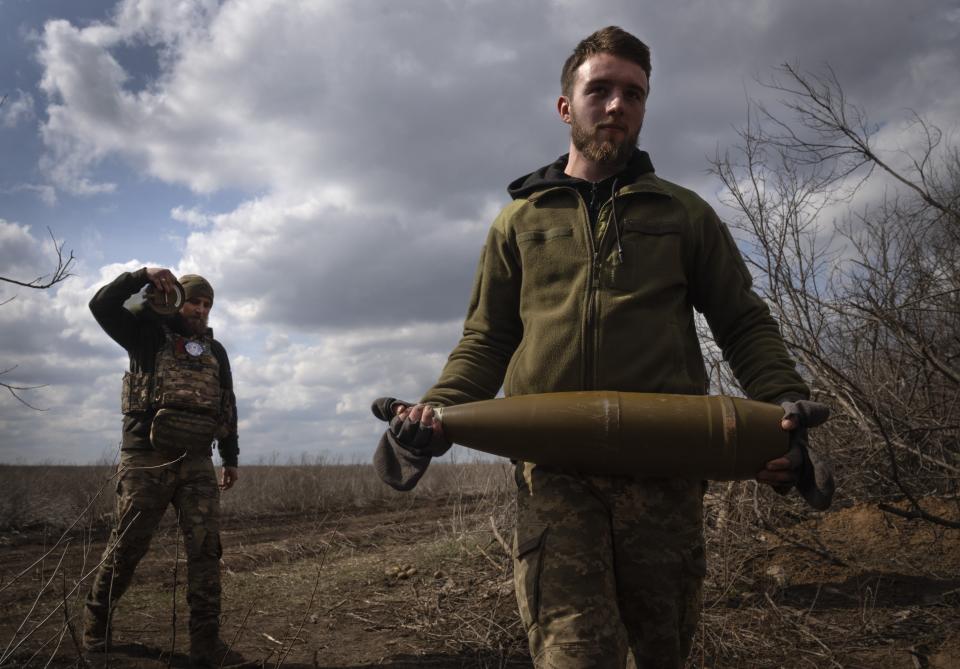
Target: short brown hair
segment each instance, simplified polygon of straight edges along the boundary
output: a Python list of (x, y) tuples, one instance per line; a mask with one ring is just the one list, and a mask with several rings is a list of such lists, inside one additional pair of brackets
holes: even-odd
[(631, 34), (616, 26), (609, 26), (598, 30), (581, 41), (576, 47), (563, 66), (561, 81), (562, 92), (564, 96), (571, 97), (576, 71), (589, 57), (601, 53), (607, 53), (635, 63), (641, 66), (649, 79), (651, 72), (650, 50), (648, 46)]

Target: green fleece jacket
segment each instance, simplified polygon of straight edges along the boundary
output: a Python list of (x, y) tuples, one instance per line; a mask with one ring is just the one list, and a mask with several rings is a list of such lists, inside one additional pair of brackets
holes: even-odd
[[(129, 353), (130, 372), (154, 372), (157, 353), (166, 340), (159, 316), (147, 309), (130, 311), (124, 307), (125, 301), (144, 287), (148, 282), (146, 267), (135, 272), (122, 274), (113, 281), (99, 289), (89, 304), (92, 313), (105, 332)], [(221, 389), (232, 405), (227, 437), (217, 440), (222, 465), (236, 467), (238, 463), (238, 443), (235, 401), (231, 369), (226, 351), (217, 340), (212, 340), (212, 351), (218, 362)], [(121, 449), (125, 450), (153, 448), (150, 439), (150, 429), (155, 412), (124, 415)], [(179, 322), (178, 315), (165, 320), (168, 326), (181, 334), (187, 334)]]
[(751, 289), (752, 278), (729, 232), (709, 205), (693, 192), (655, 176), (647, 154), (637, 151), (630, 165), (595, 214), (595, 225), (582, 193), (585, 182), (562, 174), (568, 156), (510, 184), (514, 201), (503, 209), (490, 228), (479, 262), (462, 337), (447, 362), (436, 385), (425, 394), (423, 402), (448, 405), (493, 398), (502, 386), (506, 396), (551, 392), (589, 390), (706, 394), (709, 383), (694, 323), (694, 309), (703, 313), (726, 360), (750, 398), (768, 402), (787, 394), (810, 395), (763, 300)]

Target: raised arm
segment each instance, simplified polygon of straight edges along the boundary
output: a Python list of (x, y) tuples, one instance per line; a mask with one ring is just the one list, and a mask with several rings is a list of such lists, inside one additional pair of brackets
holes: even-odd
[(99, 289), (89, 303), (90, 309), (98, 323), (107, 334), (125, 349), (130, 350), (135, 346), (139, 325), (135, 316), (124, 307), (124, 303), (133, 295), (140, 291), (147, 283), (152, 283), (159, 290), (166, 292), (177, 279), (168, 269), (158, 268), (142, 268), (134, 272), (125, 272), (108, 284)]

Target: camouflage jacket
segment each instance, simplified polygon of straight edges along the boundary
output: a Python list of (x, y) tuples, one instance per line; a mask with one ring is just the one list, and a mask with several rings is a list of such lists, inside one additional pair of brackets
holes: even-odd
[[(123, 303), (147, 284), (146, 268), (134, 272), (122, 274), (99, 290), (91, 300), (89, 306), (96, 320), (107, 334), (129, 353), (129, 372), (134, 373), (153, 373), (158, 352), (164, 344), (166, 339), (160, 317), (148, 309), (127, 310)], [(217, 439), (218, 449), (224, 466), (237, 466), (238, 454), (236, 407), (231, 370), (226, 350), (210, 333), (212, 352), (218, 362), (221, 389), (226, 401), (227, 422), (222, 437)], [(149, 436), (154, 411), (140, 413), (134, 412), (123, 415), (122, 449), (152, 449)], [(170, 328), (176, 331), (178, 322), (175, 316), (164, 321)]]

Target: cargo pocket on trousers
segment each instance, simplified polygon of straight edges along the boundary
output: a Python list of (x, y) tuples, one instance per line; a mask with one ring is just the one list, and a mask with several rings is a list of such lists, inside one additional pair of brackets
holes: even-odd
[(222, 557), (222, 546), (219, 534), (218, 532), (208, 532), (202, 547), (203, 556), (215, 559), (219, 562)]
[(542, 570), (543, 554), (543, 549), (547, 532), (547, 527), (540, 526), (529, 528), (521, 534), (519, 529), (515, 535), (514, 566), (514, 581), (519, 611), (525, 630), (529, 629), (538, 622), (540, 598), (540, 579)]

